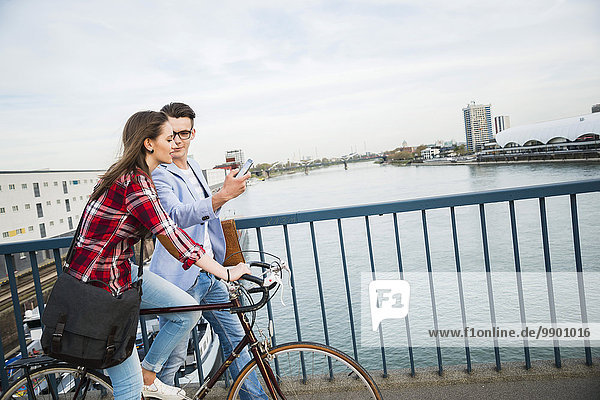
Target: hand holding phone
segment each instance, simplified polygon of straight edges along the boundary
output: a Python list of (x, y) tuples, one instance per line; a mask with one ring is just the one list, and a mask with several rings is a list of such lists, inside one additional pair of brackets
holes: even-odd
[(248, 158), (240, 170), (234, 177), (243, 176), (249, 171), (250, 168), (253, 164), (253, 160)]

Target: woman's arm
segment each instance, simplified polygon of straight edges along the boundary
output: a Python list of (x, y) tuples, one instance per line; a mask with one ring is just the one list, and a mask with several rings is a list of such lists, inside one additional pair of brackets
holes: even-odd
[[(204, 270), (216, 276), (221, 279), (233, 281), (238, 280), (243, 274), (251, 274), (251, 271), (247, 264), (241, 263), (231, 268), (226, 268), (220, 264), (211, 257), (204, 254), (201, 258), (196, 261), (195, 265)], [(178, 259), (178, 253), (173, 244), (166, 235), (157, 235), (157, 238), (169, 253)], [(227, 270), (229, 270), (229, 277), (227, 271)]]
[(159, 202), (156, 192), (150, 179), (144, 175), (139, 174), (133, 176), (127, 187), (125, 203), (128, 212), (155, 235), (169, 252), (172, 255), (181, 262), (184, 269), (188, 269), (200, 259), (205, 252), (201, 245), (197, 244), (187, 233), (178, 227), (175, 223), (167, 214)]
[(128, 211), (155, 235), (168, 252), (181, 262), (184, 269), (188, 269), (194, 264), (206, 271), (222, 279), (234, 281), (238, 279), (244, 274), (251, 273), (250, 268), (245, 264), (241, 263), (228, 270), (209, 256), (205, 256), (205, 252), (202, 246), (198, 244), (184, 231), (178, 227), (165, 211), (158, 200), (157, 194), (150, 180), (144, 175), (135, 175), (127, 190), (126, 202)]

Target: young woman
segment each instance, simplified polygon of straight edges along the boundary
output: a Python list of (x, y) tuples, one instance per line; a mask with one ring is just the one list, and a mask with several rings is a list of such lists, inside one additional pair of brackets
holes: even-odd
[[(84, 281), (93, 280), (104, 282), (113, 294), (130, 288), (133, 276), (136, 280), (138, 267), (130, 263), (134, 245), (142, 235), (153, 233), (170, 253), (180, 261), (184, 269), (196, 266), (222, 279), (236, 280), (250, 271), (247, 265), (241, 264), (229, 269), (219, 264), (211, 257), (205, 256), (202, 246), (197, 244), (170, 219), (160, 204), (150, 174), (160, 163), (172, 163), (173, 132), (166, 115), (160, 112), (144, 111), (135, 114), (128, 119), (123, 132), (123, 156), (104, 175), (94, 190), (82, 214), (82, 224), (74, 249), (72, 260), (69, 266), (71, 274)], [(141, 365), (136, 351), (123, 363), (107, 369), (113, 385), (115, 400), (140, 400), (142, 388), (146, 394), (151, 393), (163, 399), (180, 399), (186, 394), (180, 389), (166, 385), (156, 379), (156, 375), (178, 342), (187, 337), (199, 318), (200, 312), (165, 314), (168, 321), (160, 330)], [(160, 307), (197, 304), (193, 298), (180, 288), (149, 271), (144, 271), (142, 286), (142, 308)]]

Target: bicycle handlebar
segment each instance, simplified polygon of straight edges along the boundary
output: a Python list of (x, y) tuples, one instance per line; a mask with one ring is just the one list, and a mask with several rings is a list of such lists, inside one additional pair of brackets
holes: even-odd
[[(255, 311), (261, 308), (268, 302), (269, 298), (269, 290), (275, 286), (274, 284), (268, 287), (263, 286), (264, 282), (262, 278), (258, 277), (248, 274), (244, 274), (239, 278), (256, 284), (257, 286), (249, 289), (248, 292), (251, 293), (257, 293), (262, 292), (262, 298), (256, 303), (247, 306), (233, 307), (229, 309), (230, 313), (243, 313), (248, 312)], [(262, 262), (251, 262), (250, 267), (254, 266), (259, 267), (266, 268), (270, 268), (269, 264)]]

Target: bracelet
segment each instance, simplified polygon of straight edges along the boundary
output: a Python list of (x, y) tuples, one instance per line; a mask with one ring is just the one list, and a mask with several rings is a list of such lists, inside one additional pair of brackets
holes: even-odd
[(230, 282), (230, 272), (228, 268), (227, 271), (227, 282)]

